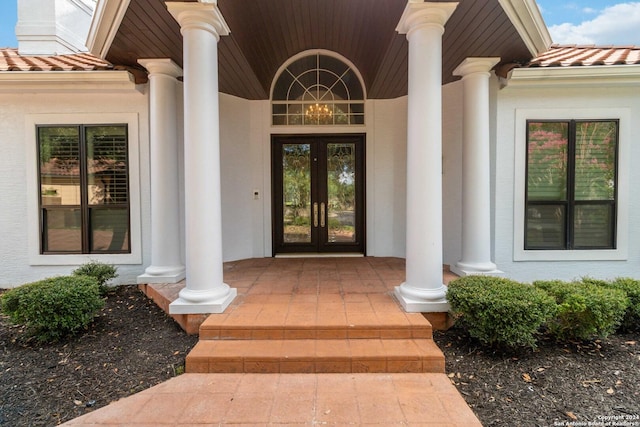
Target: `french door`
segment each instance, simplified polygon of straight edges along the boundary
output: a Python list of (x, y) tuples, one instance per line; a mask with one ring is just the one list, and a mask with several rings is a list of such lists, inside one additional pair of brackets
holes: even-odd
[(273, 248), (273, 254), (292, 253), (342, 253), (346, 252), (365, 253), (364, 196), (364, 135), (313, 135), (309, 136), (273, 136), (272, 142)]

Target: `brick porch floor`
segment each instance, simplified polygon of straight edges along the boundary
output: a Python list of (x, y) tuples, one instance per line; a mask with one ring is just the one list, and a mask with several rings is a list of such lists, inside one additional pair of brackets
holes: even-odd
[[(377, 425), (480, 426), (479, 422), (442, 370), (440, 362), (433, 373), (420, 370), (361, 373), (355, 370), (341, 373), (320, 373), (307, 363), (304, 373), (284, 373), (283, 364), (256, 363), (253, 354), (248, 367), (281, 366), (264, 374), (246, 370), (242, 373), (188, 373), (71, 421), (67, 425), (81, 426), (116, 425), (244, 425), (248, 426), (305, 425)], [(394, 353), (380, 355), (384, 367), (410, 366), (398, 363), (398, 347), (407, 348), (414, 337), (420, 343), (430, 339), (430, 325), (418, 314), (405, 314), (392, 296), (393, 288), (404, 280), (404, 260), (395, 258), (367, 258), (278, 259), (272, 258), (243, 260), (224, 264), (224, 281), (238, 290), (238, 296), (225, 313), (209, 317), (200, 330), (200, 342), (194, 351), (192, 362), (187, 361), (187, 371), (198, 372), (202, 364), (199, 354), (209, 345), (224, 346), (231, 340), (232, 346), (245, 352), (255, 344), (267, 354), (275, 341), (284, 360), (291, 362), (283, 348), (300, 350), (314, 339), (333, 339), (331, 348), (343, 348), (351, 357), (355, 347), (361, 353), (367, 341), (371, 341), (376, 349), (391, 348)], [(162, 306), (167, 306), (184, 284), (154, 286), (146, 291)], [(244, 354), (226, 358), (242, 369)], [(349, 362), (348, 366), (362, 369), (363, 365)], [(326, 341), (318, 341), (314, 348), (326, 345)], [(445, 271), (446, 283), (454, 276)], [(243, 329), (242, 324), (254, 325), (254, 329)], [(375, 360), (370, 360), (368, 367), (376, 367)], [(301, 319), (305, 327), (300, 327), (297, 319)], [(307, 362), (316, 356), (301, 358)], [(405, 326), (414, 332), (404, 333)], [(343, 339), (347, 344), (334, 345)], [(333, 353), (332, 362), (339, 359)]]

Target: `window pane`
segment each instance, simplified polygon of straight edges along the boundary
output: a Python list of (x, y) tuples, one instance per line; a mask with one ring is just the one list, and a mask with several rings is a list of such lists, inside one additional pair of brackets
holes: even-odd
[[(272, 103), (286, 100), (290, 102), (286, 125), (347, 125), (364, 123), (364, 104), (364, 93), (361, 84), (354, 71), (350, 69), (349, 65), (336, 58), (315, 54), (298, 59), (289, 65), (278, 77), (272, 93)], [(357, 101), (361, 106), (362, 112), (355, 118), (351, 117), (354, 113), (349, 111), (349, 101)], [(274, 107), (272, 123), (277, 124), (283, 124), (284, 120), (279, 117), (282, 113)], [(344, 104), (337, 108), (336, 102)], [(291, 105), (297, 105), (296, 109), (291, 108)]]
[(128, 209), (124, 208), (94, 209), (90, 209), (91, 233), (91, 252), (101, 251), (116, 252), (122, 252), (129, 251), (129, 222)]
[(80, 205), (80, 174), (79, 151), (79, 132), (77, 127), (39, 127), (38, 131), (41, 202), (42, 206), (59, 205)]
[(311, 146), (307, 144), (284, 144), (283, 149), (283, 214), (284, 243), (291, 243), (302, 242), (307, 243), (311, 241)]
[(127, 153), (127, 139), (125, 126), (96, 126), (86, 128), (87, 166), (87, 184), (88, 200), (90, 205), (111, 204), (128, 204)]
[(332, 105), (317, 103), (312, 104), (304, 104), (304, 123), (314, 125), (328, 125), (333, 124), (333, 110)]
[(611, 121), (601, 122), (576, 122), (576, 155), (575, 178), (575, 200), (613, 200), (615, 196), (615, 174), (617, 135), (617, 123)]
[(528, 207), (527, 214), (526, 247), (529, 249), (565, 249), (566, 245), (565, 238), (565, 207), (561, 205), (537, 205)]
[(574, 248), (589, 248), (593, 247), (600, 248), (613, 248), (612, 224), (613, 218), (613, 208), (611, 204), (585, 205), (580, 204), (575, 207), (574, 224)]
[(528, 122), (527, 179), (527, 200), (566, 200), (567, 194), (566, 184), (567, 164), (568, 122), (555, 122), (551, 123), (541, 122)]
[(355, 144), (350, 143), (346, 144), (327, 144), (327, 189), (328, 201), (327, 206), (328, 238), (329, 242), (356, 242), (355, 223), (356, 204), (355, 191), (355, 175), (356, 171), (355, 152)]
[(81, 220), (81, 214), (80, 209), (43, 209), (43, 223), (44, 229), (43, 252), (69, 252), (80, 253), (82, 249)]

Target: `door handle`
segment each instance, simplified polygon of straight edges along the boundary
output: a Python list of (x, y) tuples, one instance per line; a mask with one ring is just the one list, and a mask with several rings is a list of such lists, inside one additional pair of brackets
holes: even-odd
[(320, 224), (323, 229), (325, 226), (325, 212), (326, 214), (325, 204), (323, 201), (320, 206)]
[(318, 228), (318, 203), (314, 203), (313, 206), (313, 221), (314, 227)]

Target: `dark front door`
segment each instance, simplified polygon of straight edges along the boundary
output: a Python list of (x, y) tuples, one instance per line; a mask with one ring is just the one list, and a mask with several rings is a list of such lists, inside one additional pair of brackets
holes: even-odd
[(272, 142), (273, 248), (273, 254), (305, 252), (310, 253), (332, 253), (347, 252), (364, 253), (365, 248), (364, 235), (364, 135), (314, 135), (310, 136), (273, 136)]

